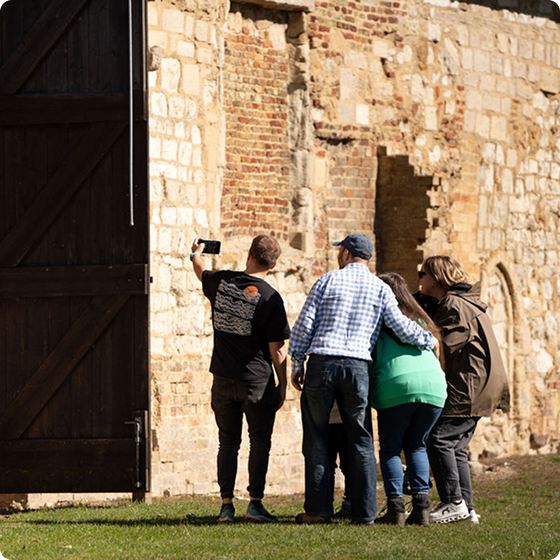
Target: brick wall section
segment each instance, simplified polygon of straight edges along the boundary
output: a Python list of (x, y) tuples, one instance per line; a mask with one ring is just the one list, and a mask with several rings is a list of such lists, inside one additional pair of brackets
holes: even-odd
[[(289, 60), (287, 50), (275, 48), (267, 29), (260, 29), (255, 25), (261, 11), (233, 3), (230, 12), (240, 14), (244, 19), (239, 33), (234, 29), (225, 35), (224, 106), (226, 117), (226, 167), (224, 171), (221, 221), (226, 238), (241, 235), (251, 235), (257, 232), (271, 233), (281, 240), (287, 239), (289, 224), (288, 217), (289, 169), (288, 130), (288, 94), (287, 89)], [(283, 17), (276, 15), (275, 19), (286, 25)]]
[[(373, 234), (376, 218), (375, 202), (379, 147), (387, 147), (387, 158), (406, 158), (416, 177), (426, 182), (420, 206), (426, 217), (425, 240), (402, 265), (414, 270), (422, 256), (449, 252), (464, 264), (475, 279), (485, 273), (502, 309), (513, 309), (501, 321), (516, 403), (515, 413), (483, 421), (471, 448), (474, 454), (556, 450), (560, 420), (559, 357), (560, 285), (557, 280), (560, 176), (558, 129), (560, 122), (560, 28), (550, 14), (541, 18), (534, 3), (489, 7), (481, 3), (444, 0), (410, 0), (406, 2), (320, 1), (313, 12), (297, 21), (281, 10), (269, 12), (234, 5), (228, 17), (221, 5), (157, 0), (150, 2), (150, 41), (164, 50), (161, 68), (150, 72), (152, 159), (152, 316), (154, 492), (216, 492), (215, 465), (217, 434), (209, 406), (211, 333), (209, 309), (188, 262), (189, 242), (195, 232), (224, 239), (223, 254), (208, 266), (242, 270), (250, 236), (265, 226), (283, 241), (284, 254), (269, 280), (284, 296), (292, 324), (316, 276), (337, 266), (333, 242), (352, 230)], [(289, 388), (288, 401), (278, 417), (269, 480), (272, 493), (302, 490), (301, 429), (297, 394)], [(301, 249), (285, 241), (297, 202), (307, 218), (300, 223)], [(247, 444), (241, 450), (238, 491), (244, 493)], [(288, 185), (290, 164), (311, 180)], [(297, 84), (300, 93), (310, 91), (311, 105), (302, 94), (299, 105), (288, 84)], [(294, 142), (298, 122), (314, 124)], [(307, 150), (311, 156), (298, 168), (298, 157)], [(305, 198), (296, 196), (303, 185), (307, 190)]]

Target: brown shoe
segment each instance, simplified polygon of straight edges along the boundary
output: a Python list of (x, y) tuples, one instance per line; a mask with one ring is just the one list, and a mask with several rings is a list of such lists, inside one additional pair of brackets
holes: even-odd
[(296, 524), (327, 524), (331, 523), (331, 519), (329, 517), (321, 516), (310, 515), (306, 513), (301, 513), (296, 516), (295, 520)]

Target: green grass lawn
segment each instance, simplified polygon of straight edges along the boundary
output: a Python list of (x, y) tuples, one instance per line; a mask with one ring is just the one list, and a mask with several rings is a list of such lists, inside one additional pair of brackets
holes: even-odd
[[(475, 508), (482, 517), (479, 525), (459, 523), (426, 527), (354, 527), (345, 522), (336, 522), (329, 526), (296, 526), (293, 517), (302, 510), (302, 496), (268, 497), (264, 503), (280, 518), (280, 525), (249, 525), (242, 521), (247, 503), (236, 499), (238, 521), (226, 526), (215, 523), (220, 501), (210, 497), (202, 497), (162, 500), (150, 505), (127, 503), (102, 507), (73, 507), (25, 512), (0, 517), (0, 551), (7, 560), (80, 558), (89, 559), (279, 558), (345, 559), (350, 558), (447, 559), (524, 559), (529, 558), (554, 559), (560, 554), (560, 456), (516, 457), (495, 462), (493, 469), (475, 478)], [(384, 506), (383, 493), (380, 489), (380, 506)]]

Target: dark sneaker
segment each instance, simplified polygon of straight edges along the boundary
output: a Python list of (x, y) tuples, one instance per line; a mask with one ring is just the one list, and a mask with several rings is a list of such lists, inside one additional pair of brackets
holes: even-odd
[(327, 524), (331, 523), (331, 519), (329, 517), (321, 516), (310, 515), (306, 513), (301, 513), (296, 516), (295, 520), (296, 524)]
[(458, 504), (441, 502), (433, 511), (429, 513), (429, 517), (430, 523), (448, 523), (462, 520), (469, 517), (469, 512), (464, 500), (461, 500)]
[(218, 518), (218, 522), (227, 523), (233, 522), (235, 514), (235, 509), (232, 503), (226, 503), (228, 504), (223, 504)]
[(245, 521), (249, 522), (260, 523), (274, 523), (278, 522), (278, 519), (267, 511), (263, 505), (259, 507), (254, 504), (250, 502), (247, 511), (245, 518)]
[(382, 516), (376, 519), (375, 522), (379, 524), (393, 525), (404, 526), (405, 522), (405, 512), (397, 511), (393, 509), (388, 509), (386, 513)]
[(351, 519), (351, 504), (348, 500), (344, 500), (342, 503), (341, 508), (334, 514), (334, 518), (337, 519)]

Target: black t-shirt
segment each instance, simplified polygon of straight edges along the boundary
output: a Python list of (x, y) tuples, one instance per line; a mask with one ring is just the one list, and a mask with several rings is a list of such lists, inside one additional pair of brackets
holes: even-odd
[(215, 375), (243, 381), (264, 381), (269, 379), (272, 373), (272, 363), (268, 343), (289, 339), (290, 331), (283, 301), (278, 292), (262, 279), (241, 272), (229, 271), (204, 271), (202, 279), (203, 291), (212, 304), (212, 317), (214, 332), (214, 346), (210, 370)]

